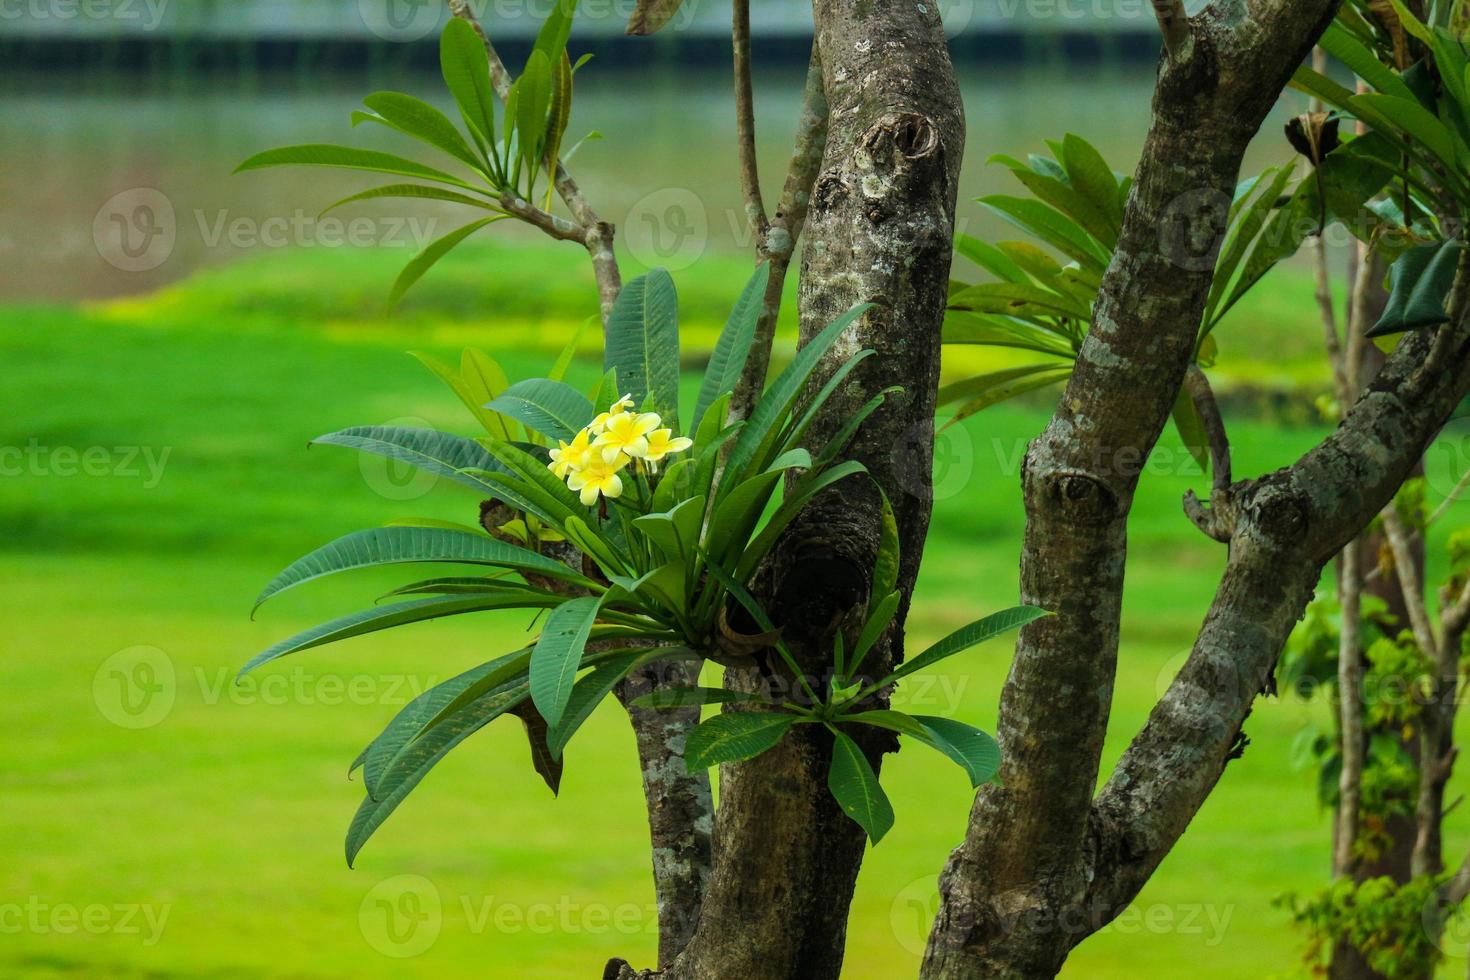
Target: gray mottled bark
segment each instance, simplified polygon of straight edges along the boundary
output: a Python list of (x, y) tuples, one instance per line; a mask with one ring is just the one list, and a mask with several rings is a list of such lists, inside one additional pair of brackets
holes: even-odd
[[(817, 446), (877, 392), (894, 384), (904, 388), (867, 421), (846, 454), (864, 463), (893, 502), (904, 549), (899, 585), (906, 596), (912, 589), (929, 520), (934, 410), (964, 124), (959, 96), (935, 5), (872, 4), (856, 0), (817, 0), (815, 14), (830, 127), (807, 222), (801, 286), (801, 331), (803, 342), (857, 303), (873, 303), (818, 370), (818, 382), (859, 349), (876, 351), (831, 398), (808, 441)], [(664, 977), (815, 980), (840, 976), (849, 903), (866, 843), (862, 829), (839, 810), (826, 788), (831, 741), (820, 726), (801, 726), (753, 763), (723, 766), (715, 825), (714, 864), (693, 938)], [(880, 534), (880, 496), (868, 481), (852, 478), (813, 502), (777, 546), (758, 593), (807, 673), (826, 681), (834, 632), (862, 613)], [(755, 685), (763, 676), (754, 668), (729, 670), (726, 683)], [(892, 629), (876, 658), (900, 657), (900, 628)], [(874, 738), (864, 744), (874, 764), (892, 741)], [(625, 963), (613, 962), (609, 975), (637, 976)]]
[[(1072, 379), (1048, 428), (1029, 448), (1022, 475), (1027, 519), (1021, 566), (1022, 598), (1057, 614), (1024, 629), (1001, 702), (1000, 737), (1006, 753), (999, 780), (978, 793), (967, 834), (941, 877), (941, 910), (925, 958), (923, 977), (1042, 977), (1055, 975), (1072, 946), (1110, 921), (1117, 909), (1110, 898), (1142, 883), (1184, 826), (1171, 824), (1128, 864), (1109, 851), (1109, 866), (1100, 861), (1096, 821), (1089, 819), (1112, 699), (1126, 552), (1126, 523), (1141, 468), (1162, 430), (1189, 364), (1243, 152), (1296, 66), (1301, 63), (1336, 9), (1331, 0), (1212, 5), (1188, 23), (1189, 41), (1172, 43), (1158, 77), (1152, 121), (1114, 257)], [(1232, 544), (1233, 563), (1221, 590), (1241, 598), (1211, 614), (1253, 636), (1261, 623), (1294, 623), (1303, 595), (1287, 588), (1270, 603), (1239, 581), (1264, 567), (1262, 551)], [(1224, 730), (1173, 730), (1182, 745), (1161, 745), (1160, 773), (1177, 774), (1175, 751), (1188, 756), (1206, 742), (1222, 764), (1238, 725), (1225, 722)]]

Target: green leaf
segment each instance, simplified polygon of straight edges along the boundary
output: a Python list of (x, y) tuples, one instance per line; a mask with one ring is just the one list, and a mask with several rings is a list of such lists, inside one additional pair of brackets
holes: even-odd
[(693, 773), (716, 764), (741, 761), (758, 755), (774, 747), (798, 719), (798, 715), (782, 712), (726, 712), (707, 719), (689, 733), (686, 743), (685, 754), (688, 771)]
[(790, 414), (803, 388), (820, 361), (835, 344), (845, 330), (867, 312), (871, 304), (861, 304), (841, 316), (806, 343), (783, 372), (762, 396), (745, 425), (740, 431), (727, 459), (725, 473), (731, 482), (740, 479), (750, 464), (764, 467), (769, 440)]
[(599, 612), (601, 601), (596, 597), (579, 597), (567, 601), (551, 612), (535, 646), (530, 663), (530, 686), (533, 701), (551, 727), (557, 726), (569, 701), (586, 643)]
[(1063, 155), (1059, 160), (1065, 168), (1072, 185), (1082, 197), (1100, 208), (1107, 220), (1111, 234), (1107, 237), (1098, 236), (1107, 247), (1116, 248), (1117, 236), (1121, 229), (1124, 209), (1118, 195), (1118, 180), (1112, 169), (1094, 146), (1078, 135), (1067, 133), (1062, 144)]
[(408, 289), (445, 255), (473, 233), (490, 224), (504, 219), (507, 215), (495, 215), (472, 222), (451, 232), (429, 244), (410, 261), (399, 274), (390, 292), (388, 307), (391, 311), (396, 306)]
[(1105, 207), (1111, 209), (1113, 202), (1095, 202), (1087, 199), (1069, 184), (1057, 178), (1040, 174), (1029, 168), (1012, 167), (1013, 175), (1041, 201), (1048, 205), (1092, 239), (1103, 248), (1111, 249), (1116, 244), (1116, 231), (1112, 226)]
[[(473, 683), (493, 673), (515, 658), (518, 654), (507, 654), (464, 672), (418, 695), (400, 710), (379, 735), (369, 744), (360, 757), (363, 763), (364, 781), (370, 797), (381, 797), (380, 780), (441, 709)], [(518, 676), (485, 693), (505, 694), (517, 687), (525, 687), (524, 677)]]
[(874, 844), (878, 843), (894, 825), (894, 811), (871, 765), (857, 743), (844, 733), (833, 728), (834, 738), (833, 752), (828, 781), (829, 790), (843, 811), (864, 829)]
[(732, 392), (738, 381), (752, 345), (769, 280), (769, 264), (763, 262), (758, 266), (734, 305), (711, 355), (696, 402), (692, 428), (698, 430), (708, 409), (722, 396)]
[[(974, 376), (941, 387), (937, 394), (937, 408), (957, 403), (971, 403), (994, 392), (1004, 392), (1017, 393), (1011, 387), (1013, 383), (1039, 375), (1051, 374), (1060, 371), (1070, 373), (1073, 365), (1054, 362), (1043, 362)], [(996, 397), (986, 405), (998, 403), (1002, 398)]]
[(1194, 402), (1188, 390), (1182, 386), (1176, 397), (1172, 415), (1177, 430), (1186, 447), (1198, 465), (1207, 473), (1210, 465), (1208, 438)]
[(1104, 272), (1110, 258), (1103, 248), (1072, 220), (1058, 211), (1037, 200), (998, 195), (979, 198), (979, 203), (1013, 224), (1059, 250), (1082, 265), (1100, 273)]
[(720, 688), (700, 687), (668, 688), (652, 691), (633, 700), (630, 706), (645, 708), (660, 709), (730, 703), (756, 703), (771, 704), (769, 700), (756, 694)]
[(564, 764), (559, 755), (552, 752), (549, 746), (549, 724), (531, 701), (521, 701), (512, 711), (522, 722), (531, 752), (533, 767), (550, 789), (555, 797), (558, 793)]
[[(1237, 279), (1237, 272), (1249, 249), (1255, 243), (1295, 170), (1295, 164), (1261, 174), (1261, 181), (1270, 183), (1238, 212), (1227, 232), (1227, 237), (1217, 261), (1211, 292), (1206, 305), (1205, 323), (1213, 323), (1217, 318), (1216, 311), (1229, 286)], [(1271, 248), (1274, 243), (1268, 234), (1260, 247)]]
[(650, 404), (664, 417), (666, 425), (678, 431), (679, 342), (676, 293), (673, 281), (665, 270), (657, 269), (625, 285), (617, 298), (606, 324), (605, 369), (616, 371), (618, 381), (625, 392), (633, 397), (635, 406), (641, 409)]
[(892, 504), (887, 495), (880, 487), (881, 507), (880, 542), (875, 556), (869, 606), (874, 607), (896, 589), (900, 566), (901, 552), (901, 541)]
[(517, 420), (533, 430), (558, 440), (571, 441), (577, 432), (592, 422), (595, 413), (592, 403), (580, 392), (565, 383), (535, 377), (515, 383), (484, 407)]
[(522, 571), (532, 571), (580, 584), (587, 581), (561, 563), (531, 551), (483, 535), (430, 528), (401, 527), (367, 529), (343, 536), (297, 560), (272, 580), (256, 600), (256, 607), (277, 594), (306, 582), (343, 571), (390, 564), (421, 562), (445, 562), (494, 566)]
[(508, 441), (516, 440), (521, 428), (497, 413), (484, 408), (485, 404), (509, 387), (509, 381), (499, 363), (481, 351), (467, 347), (462, 353), (460, 366), (458, 370), (430, 354), (420, 351), (408, 352), (444, 382), (456, 395), (464, 406), (475, 416), (487, 433), (496, 438)]
[(347, 615), (304, 631), (276, 644), (249, 660), (240, 670), (239, 676), (243, 676), (261, 666), (290, 654), (339, 641), (411, 623), (481, 611), (518, 608), (550, 608), (557, 603), (531, 595), (501, 594), (425, 598), (375, 608)]
[(846, 672), (848, 676), (860, 676), (861, 667), (867, 655), (876, 644), (895, 617), (902, 598), (901, 593), (894, 590), (881, 600), (872, 605), (870, 613), (854, 646), (851, 665)]
[[(826, 470), (812, 472), (801, 478), (782, 501), (766, 524), (740, 555), (735, 571), (736, 579), (748, 581), (762, 559), (775, 545), (781, 534), (814, 496), (841, 480), (868, 472), (863, 464), (850, 460)], [(711, 529), (720, 527), (717, 521)], [(726, 503), (736, 498), (733, 494)]]
[(554, 179), (558, 164), (561, 144), (569, 121), (572, 101), (573, 75), (569, 60), (564, 53), (553, 62), (552, 88), (542, 162), (550, 176)]
[(393, 788), (385, 791), (380, 799), (367, 798), (360, 806), (350, 826), (346, 841), (346, 858), (350, 868), (364, 844), (431, 769), (455, 747), (472, 734), (522, 701), (525, 696), (524, 687), (510, 693), (488, 695), (474, 702), (444, 721), (423, 737), (416, 740), (398, 759), (382, 780)]
[(619, 682), (640, 664), (659, 655), (645, 650), (611, 651), (574, 685), (559, 725), (553, 726), (548, 736), (548, 748), (554, 758), (559, 758), (573, 735)]
[(482, 493), (491, 492), (493, 487), (478, 478), (462, 471), (469, 469), (499, 469), (499, 465), (481, 445), (469, 439), (433, 430), (386, 426), (359, 426), (320, 436), (312, 440), (311, 444), (342, 446), (408, 464), (454, 481)]
[(493, 153), (496, 140), (494, 100), (490, 74), (488, 53), (484, 43), (473, 25), (459, 18), (450, 18), (441, 36), (440, 43), (441, 73), (466, 125), (476, 137), (478, 144)]
[(1453, 173), (1458, 164), (1455, 136), (1448, 127), (1413, 98), (1370, 93), (1354, 97), (1350, 104), (1354, 112), (1375, 128), (1380, 129), (1386, 125), (1392, 130), (1400, 131), (1425, 147), (1441, 163)]
[(981, 730), (952, 719), (934, 716), (914, 716), (914, 720), (920, 722), (929, 734), (929, 739), (915, 736), (948, 756), (965, 769), (974, 788), (989, 782), (998, 770), (1001, 762), (1001, 750), (994, 738)]
[(392, 128), (439, 149), (488, 177), (485, 167), (449, 119), (435, 107), (413, 96), (395, 92), (379, 92), (365, 97), (364, 103), (381, 117), (380, 121)]
[(1375, 89), (1384, 94), (1410, 99), (1414, 98), (1413, 93), (1403, 81), (1399, 74), (1388, 67), (1365, 45), (1340, 23), (1333, 22), (1317, 42), (1323, 49), (1345, 65)]
[(540, 165), (552, 94), (552, 63), (545, 51), (533, 49), (517, 82), (518, 100), (516, 111), (516, 129), (521, 159), (533, 175)]
[(976, 312), (1024, 318), (1051, 317), (1069, 318), (1085, 323), (1090, 321), (1091, 309), (1071, 297), (1034, 285), (1018, 283), (985, 283), (971, 286), (949, 298), (949, 308), (957, 310), (971, 310)]
[(325, 208), (319, 213), (319, 217), (347, 204), (365, 200), (387, 198), (425, 199), (443, 201), (472, 207), (483, 210), (495, 210), (495, 206), (488, 201), (452, 191), (430, 186), (414, 184), (390, 184), (356, 193), (337, 201)]
[(235, 173), (278, 166), (300, 165), (359, 170), (431, 180), (482, 193), (480, 189), (465, 181), (439, 170), (393, 154), (328, 144), (308, 144), (277, 148), (253, 155), (236, 168)]
[(1445, 307), (1448, 296), (1454, 285), (1464, 245), (1452, 239), (1441, 242), (1415, 247), (1405, 252), (1392, 268), (1392, 286), (1388, 303), (1382, 318), (1366, 335), (1373, 337), (1436, 326), (1451, 321)]
[(688, 565), (695, 555), (707, 500), (703, 494), (684, 500), (671, 510), (666, 512), (648, 514), (634, 519), (633, 524), (658, 547), (668, 561)]
[(921, 670), (991, 639), (1017, 629), (1050, 614), (1045, 610), (1030, 606), (1019, 606), (991, 615), (959, 629), (900, 666), (885, 679), (884, 686), (894, 680)]

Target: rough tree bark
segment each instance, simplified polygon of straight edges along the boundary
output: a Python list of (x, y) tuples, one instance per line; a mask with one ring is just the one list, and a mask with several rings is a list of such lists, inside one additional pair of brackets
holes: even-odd
[[(829, 400), (810, 437), (818, 445), (877, 392), (895, 385), (903, 388), (864, 424), (846, 455), (864, 463), (893, 503), (903, 547), (899, 586), (906, 598), (913, 588), (930, 514), (933, 419), (964, 125), (960, 99), (936, 6), (915, 4), (875, 5), (860, 0), (819, 0), (813, 5), (830, 126), (807, 221), (800, 292), (801, 333), (803, 342), (859, 302), (873, 304), (819, 367), (816, 383), (863, 347), (876, 351)], [(839, 977), (848, 909), (865, 845), (864, 832), (836, 806), (826, 786), (831, 740), (819, 726), (801, 726), (753, 763), (723, 766), (715, 825), (715, 860), (693, 938), (663, 977), (817, 980)], [(835, 630), (863, 611), (881, 528), (881, 499), (871, 484), (854, 478), (813, 501), (779, 544), (757, 592), (806, 671), (826, 684)], [(768, 684), (774, 663), (728, 671), (729, 686)], [(902, 612), (875, 657), (892, 661), (901, 657)], [(874, 765), (891, 743), (876, 737), (863, 744)], [(639, 976), (620, 960), (608, 965), (611, 976)]]
[[(978, 793), (967, 834), (941, 878), (941, 909), (925, 958), (924, 977), (1042, 977), (1055, 975), (1072, 946), (1110, 921), (1136, 893), (1183, 830), (1232, 753), (1243, 717), (1306, 600), (1325, 553), (1301, 557), (1298, 577), (1281, 576), (1279, 563), (1302, 548), (1302, 521), (1313, 514), (1315, 485), (1300, 478), (1235, 485), (1212, 499), (1210, 530), (1231, 538), (1231, 557), (1219, 594), (1186, 667), (1095, 803), (1093, 798), (1115, 677), (1128, 516), (1140, 469), (1161, 432), (1188, 366), (1242, 154), (1297, 65), (1305, 58), (1338, 6), (1329, 0), (1212, 5), (1188, 22), (1184, 39), (1172, 10), (1148, 135), (1114, 259), (1103, 284), (1090, 333), (1054, 420), (1028, 450), (1022, 478), (1028, 520), (1021, 569), (1023, 599), (1057, 613), (1024, 629), (1002, 698), (999, 734), (1006, 753), (999, 781)], [(1360, 463), (1362, 484), (1383, 464), (1371, 458)], [(1247, 671), (1234, 658), (1254, 653)]]

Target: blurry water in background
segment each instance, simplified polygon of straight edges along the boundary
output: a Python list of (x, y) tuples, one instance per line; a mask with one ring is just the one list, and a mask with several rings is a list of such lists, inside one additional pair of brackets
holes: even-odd
[[(335, 213), (341, 223), (317, 224), (317, 211), (343, 195), (384, 181), (356, 173), (298, 168), (230, 175), (234, 167), (253, 152), (296, 142), (339, 142), (400, 152), (453, 171), (455, 163), (377, 126), (349, 127), (349, 115), (372, 90), (393, 89), (420, 95), (452, 113), (436, 74), (394, 69), (284, 76), (157, 78), (148, 74), (13, 74), (4, 78), (0, 107), (0, 301), (97, 298), (147, 291), (248, 251), (286, 246), (333, 247), (349, 239), (410, 250), (469, 219), (451, 208), (393, 201), (351, 206)], [(580, 73), (568, 144), (594, 128), (606, 137), (580, 147), (572, 167), (596, 207), (621, 230), (620, 244), (645, 264), (688, 265), (703, 249), (748, 248), (736, 181), (730, 82), (725, 66), (638, 69), (593, 63)], [(1116, 168), (1131, 170), (1144, 132), (1153, 74), (1151, 62), (1072, 65), (1054, 62), (996, 68), (959, 64), (969, 124), (960, 221), (986, 235), (1000, 230), (999, 222), (970, 201), (981, 193), (1014, 193), (1019, 187), (1003, 168), (985, 166), (992, 153), (1047, 152), (1044, 141), (1074, 131), (1096, 142)], [(800, 100), (802, 74), (793, 67), (758, 77), (758, 125), (767, 200), (775, 203)], [(134, 245), (131, 256), (105, 246), (125, 231)], [(379, 220), (351, 225), (351, 219), (365, 214)]]

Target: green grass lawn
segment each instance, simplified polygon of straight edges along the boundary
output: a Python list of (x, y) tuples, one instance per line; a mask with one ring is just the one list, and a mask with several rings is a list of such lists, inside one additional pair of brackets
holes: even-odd
[[(332, 536), (406, 515), (473, 521), (477, 501), (453, 486), (425, 486), (337, 448), (305, 449), (309, 437), (349, 425), (405, 419), (469, 431), (458, 403), (403, 350), (453, 355), (467, 342), (496, 351), (514, 376), (542, 372), (570, 331), (594, 312), (579, 255), (480, 248), (450, 259), (390, 321), (380, 307), (399, 256), (304, 252), (224, 267), (156, 295), (85, 308), (10, 307), (0, 312), (0, 353), (8, 396), (0, 446), (21, 449), (22, 472), (0, 480), (0, 562), (8, 624), (0, 720), (10, 735), (0, 827), (0, 975), (154, 977), (595, 976), (610, 955), (649, 965), (655, 946), (646, 838), (632, 738), (620, 713), (606, 705), (571, 746), (559, 800), (532, 773), (519, 726), (500, 721), (452, 754), (385, 825), (349, 872), (341, 840), (362, 791), (347, 764), (413, 692), (520, 643), (525, 622), (493, 615), (435, 622), (302, 653), (234, 688), (229, 679), (249, 656), (294, 630), (364, 605), (403, 575), (346, 577), (286, 596), (251, 622), (250, 599), (275, 570)], [(1079, 978), (1290, 975), (1299, 943), (1275, 897), (1321, 884), (1328, 865), (1328, 822), (1314, 802), (1309, 774), (1292, 771), (1289, 746), (1313, 708), (1270, 701), (1247, 723), (1252, 742), (1129, 915), (1075, 951), (1065, 975)], [(1040, 405), (993, 410), (944, 435), (936, 513), (909, 636), (919, 644), (1016, 599), (1020, 449), (1046, 420)], [(1107, 762), (1117, 757), (1187, 650), (1225, 555), (1183, 521), (1178, 499), (1199, 477), (1171, 432), (1136, 502), (1120, 671)], [(883, 768), (898, 826), (867, 858), (852, 911), (846, 975), (879, 980), (912, 975), (935, 903), (935, 876), (963, 830), (971, 794), (960, 772), (934, 753), (903, 752)], [(1223, 339), (1223, 369), (1259, 382), (1273, 343), (1287, 363), (1278, 375), (1312, 379), (1310, 290), (1291, 274)], [(907, 687), (899, 701), (992, 728), (1010, 649), (999, 641), (950, 662), (934, 684)], [(746, 264), (730, 258), (681, 277), (692, 365), (738, 287)], [(1241, 475), (1287, 464), (1323, 433), (1238, 419), (1232, 429)], [(384, 904), (408, 913), (439, 906), (417, 933), (386, 935)], [(576, 378), (596, 376), (591, 339)], [(121, 682), (142, 680), (156, 693), (150, 702)]]

